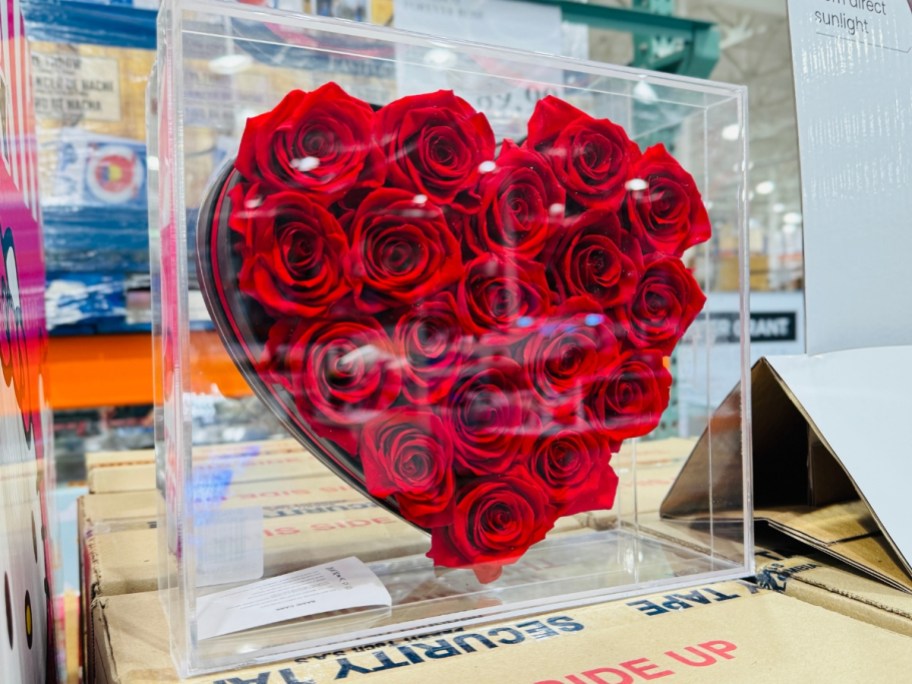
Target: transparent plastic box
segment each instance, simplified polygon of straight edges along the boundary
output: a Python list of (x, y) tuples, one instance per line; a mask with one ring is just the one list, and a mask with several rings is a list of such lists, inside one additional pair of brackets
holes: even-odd
[[(736, 402), (716, 421), (720, 387), (749, 386), (746, 245), (746, 90), (742, 87), (453, 41), (342, 21), (215, 1), (167, 2), (160, 11), (158, 57), (149, 90), (149, 151), (161, 593), (170, 621), (172, 650), (183, 675), (317, 653), (503, 618), (747, 575), (752, 571), (749, 458), (714, 469), (713, 446), (725, 442), (749, 456), (748, 412)], [(709, 431), (705, 484), (697, 517), (661, 518), (658, 506), (701, 432)], [(254, 414), (274, 423), (271, 439), (252, 443), (236, 425)], [(735, 500), (713, 494), (720, 477), (742, 484)], [(346, 586), (372, 587), (360, 604), (345, 597)], [(337, 586), (320, 574), (328, 566), (345, 575)], [(316, 591), (319, 613), (304, 614)]]

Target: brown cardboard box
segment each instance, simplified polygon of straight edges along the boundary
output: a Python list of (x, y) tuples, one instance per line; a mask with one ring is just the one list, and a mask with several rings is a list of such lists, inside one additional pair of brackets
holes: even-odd
[(155, 460), (155, 456), (154, 449), (133, 449), (129, 450), (89, 452), (85, 454), (86, 473), (90, 473), (93, 469), (101, 467), (114, 467), (126, 465), (149, 464), (153, 464)]
[[(342, 679), (360, 680), (367, 676), (373, 684), (424, 684), (428, 681), (527, 684), (629, 684), (661, 678), (676, 682), (823, 682), (840, 681), (903, 682), (912, 664), (912, 650), (904, 637), (745, 583), (727, 582), (609, 603), (478, 625), (427, 636), (344, 650), (321, 656), (190, 678), (187, 684), (322, 684)], [(93, 682), (107, 684), (159, 684), (178, 681), (169, 652), (167, 623), (157, 594), (145, 593), (97, 599), (92, 608), (98, 639), (95, 644), (97, 666)]]
[[(329, 469), (296, 442), (292, 445), (288, 444), (291, 440), (276, 441), (274, 448), (265, 447), (270, 443), (261, 443), (257, 445), (220, 445), (216, 447), (201, 447), (194, 450), (194, 469), (200, 473), (230, 470), (233, 482), (248, 482), (307, 477), (335, 477)], [(87, 473), (88, 486), (91, 493), (129, 492), (155, 489), (155, 474), (154, 455), (150, 456), (147, 451), (133, 452), (105, 452), (95, 458)]]
[(823, 554), (813, 552), (797, 555), (782, 555), (769, 551), (759, 551), (756, 560), (757, 582), (765, 588), (781, 592), (801, 600), (907, 636), (912, 636), (912, 597), (906, 592), (885, 585)]
[(87, 485), (90, 493), (135, 492), (155, 489), (155, 464), (133, 463), (110, 467), (94, 468), (87, 473)]
[[(80, 607), (83, 616), (88, 617), (91, 601), (97, 596), (153, 590), (157, 586), (158, 570), (156, 521), (160, 495), (154, 489), (85, 495), (79, 499), (77, 518), (81, 591)], [(207, 493), (225, 509), (255, 505), (263, 508), (265, 547), (273, 554), (267, 562), (282, 563), (283, 553), (287, 555), (301, 539), (303, 525), (300, 519), (302, 514), (339, 513), (344, 516), (341, 522), (336, 515), (327, 515), (314, 524), (334, 525), (345, 524), (376, 527), (396, 522), (394, 516), (378, 514), (381, 509), (334, 476), (262, 482), (242, 482), (229, 486), (224, 492), (214, 491)], [(81, 620), (82, 663), (91, 655), (91, 624)], [(401, 522), (407, 529), (402, 541), (416, 544), (417, 531)], [(93, 473), (111, 473), (131, 467), (98, 467)], [(344, 540), (348, 537), (343, 534), (336, 537)]]
[[(328, 512), (319, 509), (300, 515), (265, 518), (263, 522), (263, 547), (265, 575), (271, 576), (320, 564), (355, 554), (364, 562), (424, 554), (429, 546), (428, 535), (371, 503), (369, 508), (338, 506), (339, 510)], [(150, 527), (117, 530), (98, 534), (89, 533), (85, 543), (88, 557), (89, 581), (87, 596), (94, 597), (148, 591), (156, 588), (158, 579), (158, 531)], [(575, 517), (559, 519), (551, 534), (557, 534), (582, 529), (582, 524)]]
[[(908, 562), (899, 554), (868, 497), (855, 482), (842, 459), (829, 446), (823, 434), (770, 359), (758, 360), (751, 371), (753, 507), (754, 520), (765, 523), (773, 530), (829, 555), (897, 588), (912, 593), (912, 576)], [(741, 387), (734, 388), (711, 419), (714, 429), (702, 435), (660, 508), (663, 518), (682, 521), (705, 519), (710, 506), (707, 472), (712, 472), (712, 510), (717, 521), (728, 515), (735, 521), (742, 519), (744, 502), (741, 475), (742, 457), (738, 424)], [(888, 487), (894, 500), (901, 490)], [(848, 396), (850, 391), (843, 388), (838, 396)], [(828, 377), (818, 368), (819, 379)], [(897, 511), (900, 503), (891, 501)]]
[[(229, 456), (249, 454), (308, 453), (297, 440), (290, 438), (283, 439), (200, 446), (194, 448), (194, 453), (205, 456), (213, 455), (218, 456)], [(133, 450), (89, 452), (85, 455), (87, 473), (97, 467), (105, 467), (125, 465), (148, 464), (154, 463), (155, 459), (154, 449), (137, 449)]]
[[(424, 554), (429, 547), (428, 536), (365, 498), (311, 505), (279, 506), (277, 514), (263, 519), (263, 563), (267, 577), (310, 567), (355, 554), (364, 562)], [(150, 522), (134, 521), (100, 522), (86, 532), (83, 542), (83, 609), (88, 616), (87, 607), (97, 598), (152, 591), (158, 587), (160, 567), (158, 554), (159, 532)], [(562, 534), (583, 530), (583, 523), (573, 516), (559, 520), (551, 534)], [(91, 655), (95, 638), (93, 627), (89, 622), (82, 637), (84, 653), (89, 659), (85, 669), (92, 671)], [(293, 509), (294, 515), (286, 515), (285, 508)]]

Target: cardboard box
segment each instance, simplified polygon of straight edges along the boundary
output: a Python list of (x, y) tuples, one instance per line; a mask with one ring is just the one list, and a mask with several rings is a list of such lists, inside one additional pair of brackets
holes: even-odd
[(150, 464), (154, 464), (155, 460), (155, 456), (154, 449), (129, 449), (131, 450), (109, 451), (89, 452), (85, 454), (85, 461), (87, 474), (96, 468), (103, 467), (115, 467), (125, 465)]
[[(98, 596), (152, 590), (158, 586), (158, 535), (156, 529), (159, 500), (158, 491), (144, 490), (85, 495), (79, 499), (77, 518), (80, 567), (81, 613), (88, 618), (92, 600)], [(342, 520), (357, 527), (366, 519), (372, 527), (393, 523), (396, 519), (389, 514), (379, 515), (381, 509), (334, 476), (260, 482), (242, 482), (222, 487), (200, 488), (200, 499), (215, 501), (224, 509), (256, 506), (261, 509), (264, 521), (264, 547), (275, 553), (267, 562), (281, 563), (281, 556), (302, 541), (301, 515), (336, 514), (351, 516)], [(82, 619), (80, 639), (83, 663), (90, 656), (93, 637), (90, 624)], [(407, 526), (404, 542), (416, 543), (417, 531)], [(99, 467), (93, 473), (113, 473), (127, 468)], [(317, 521), (326, 524), (342, 524), (335, 518), (332, 523)]]
[(821, 553), (808, 552), (800, 555), (783, 555), (770, 551), (760, 551), (757, 555), (756, 564), (757, 582), (764, 588), (780, 592), (798, 599), (907, 636), (912, 636), (912, 597), (907, 592), (887, 586)]
[[(196, 447), (194, 452), (203, 455), (219, 455), (230, 456), (235, 455), (266, 454), (306, 452), (299, 442), (291, 438), (216, 445), (205, 445)], [(125, 465), (151, 464), (155, 463), (155, 451), (151, 449), (138, 449), (90, 452), (85, 455), (86, 468), (87, 472), (99, 467), (113, 467)]]
[[(414, 555), (423, 555), (429, 547), (429, 539), (426, 534), (379, 507), (368, 502), (355, 507), (349, 502), (334, 507), (340, 510), (326, 512), (318, 510), (300, 515), (264, 518), (262, 544), (266, 577), (320, 564), (355, 554), (364, 562)], [(87, 596), (92, 597), (149, 591), (157, 587), (158, 575), (158, 531), (152, 526), (142, 528), (124, 529), (98, 534), (89, 533), (85, 543), (88, 556), (89, 580)], [(572, 516), (559, 520), (550, 534), (557, 534), (582, 529), (582, 523)]]
[(620, 480), (615, 505), (608, 511), (592, 511), (584, 514), (584, 524), (594, 529), (601, 530), (613, 528), (618, 524), (618, 518), (633, 518), (648, 513), (655, 513), (694, 446), (696, 440), (688, 438), (669, 438), (660, 440), (625, 442), (618, 453), (612, 458), (612, 465), (619, 474)]
[[(230, 471), (232, 481), (249, 482), (307, 477), (335, 477), (329, 469), (296, 442), (289, 440), (278, 440), (273, 447), (268, 442), (248, 445), (221, 445), (217, 447), (201, 447), (194, 450), (195, 468), (202, 472), (218, 473)], [(103, 452), (94, 458), (91, 466), (87, 466), (87, 479), (90, 493), (130, 492), (155, 489), (155, 471), (154, 456), (144, 450), (132, 452)]]
[[(366, 500), (313, 506), (310, 512), (297, 515), (279, 515), (264, 518), (262, 545), (264, 577), (273, 576), (328, 562), (355, 554), (364, 562), (424, 554), (429, 548), (429, 536)], [(97, 598), (153, 591), (158, 588), (160, 568), (158, 555), (159, 531), (150, 525), (135, 522), (131, 525), (99, 533), (87, 532), (85, 540), (83, 602), (84, 611)], [(584, 529), (579, 519), (569, 517), (559, 520), (551, 534), (564, 534)], [(95, 637), (92, 623), (87, 623), (83, 637), (84, 654), (89, 655), (86, 670), (93, 671), (91, 659)], [(101, 523), (101, 529), (111, 528), (112, 523)]]
[[(326, 655), (192, 678), (187, 684), (323, 684), (343, 679), (402, 684), (432, 681), (527, 684), (629, 684), (661, 678), (676, 682), (904, 681), (912, 664), (912, 651), (905, 637), (746, 583), (726, 582), (620, 601), (485, 624), (425, 636), (339, 651)], [(178, 682), (169, 652), (167, 623), (156, 593), (101, 598), (93, 604), (93, 618), (99, 638), (95, 644), (97, 665), (93, 682), (101, 684), (142, 684)]]

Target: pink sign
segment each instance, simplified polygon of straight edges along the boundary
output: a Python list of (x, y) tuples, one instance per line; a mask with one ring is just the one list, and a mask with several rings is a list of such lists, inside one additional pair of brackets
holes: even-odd
[(55, 681), (50, 542), (46, 492), (49, 488), (50, 434), (44, 370), (47, 345), (44, 306), (45, 272), (38, 200), (37, 166), (28, 47), (18, 0), (5, 0), (0, 17), (0, 257), (0, 364), (3, 376), (0, 385), (0, 580), (2, 587), (0, 607), (0, 672), (8, 682)]

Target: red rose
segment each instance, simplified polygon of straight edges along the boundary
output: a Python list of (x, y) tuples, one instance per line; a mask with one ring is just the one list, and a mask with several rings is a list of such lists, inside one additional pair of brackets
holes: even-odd
[(619, 360), (620, 347), (609, 323), (598, 304), (588, 298), (579, 297), (567, 301), (549, 321), (529, 336), (519, 347), (517, 358), (525, 369), (531, 386), (540, 401), (559, 419), (566, 419), (579, 414), (586, 390), (594, 379)]
[(444, 292), (434, 298), (420, 302), (409, 309), (397, 323), (393, 337), (398, 357), (404, 362), (402, 367), (405, 383), (403, 389), (404, 395), (409, 401), (419, 404), (436, 404), (449, 393), (458, 376), (468, 349), (468, 339), (458, 321), (455, 298), (449, 293)]
[(632, 189), (627, 196), (625, 209), (634, 233), (640, 241), (644, 252), (654, 251), (680, 257), (686, 249), (709, 239), (711, 231), (708, 215), (693, 177), (670, 155), (661, 143), (648, 149), (630, 169), (631, 178), (641, 181), (646, 186)]
[(452, 519), (451, 501), (454, 491), (452, 443), (445, 431), (443, 422), (435, 414), (409, 409), (389, 410), (368, 422), (362, 429), (360, 454), (364, 470), (365, 484), (370, 494), (379, 497), (395, 496), (401, 516), (414, 524), (427, 528), (449, 524)]
[(572, 426), (555, 425), (545, 431), (533, 444), (529, 460), (529, 468), (534, 478), (546, 494), (550, 504), (556, 509), (555, 518), (592, 510), (607, 510), (613, 506), (618, 484), (618, 476), (610, 465), (610, 438), (584, 423), (578, 423)]
[(358, 307), (367, 312), (375, 313), (387, 308), (413, 303), (436, 292), (457, 280), (462, 274), (460, 248), (440, 208), (430, 203), (415, 203), (413, 193), (397, 189), (382, 188), (371, 193), (357, 210), (350, 227), (351, 245), (349, 267)]
[(460, 472), (481, 475), (492, 473), (502, 473), (510, 469), (523, 443), (525, 433), (535, 429), (535, 418), (529, 409), (529, 388), (525, 385), (522, 368), (510, 358), (493, 356), (478, 359), (463, 369), (442, 410), (451, 428), (449, 432), (454, 440), (455, 460)]
[(320, 321), (304, 323), (282, 322), (273, 326), (267, 341), (263, 362), (265, 376), (281, 384), (293, 395), (299, 413), (323, 436), (333, 440), (352, 455), (356, 452), (358, 431), (365, 422), (381, 414), (393, 404), (400, 394), (402, 379), (391, 341), (378, 323), (370, 317), (358, 320)]
[(348, 242), (342, 228), (331, 214), (302, 193), (287, 191), (264, 195), (262, 186), (256, 185), (246, 188), (240, 183), (231, 190), (232, 209), (229, 224), (240, 237), (239, 246), (242, 262), (237, 279), (240, 291), (261, 303), (270, 315), (318, 316), (351, 289), (338, 266), (348, 253)]
[(532, 259), (542, 250), (554, 224), (563, 218), (565, 198), (565, 191), (555, 177), (547, 160), (535, 151), (518, 147), (511, 140), (504, 140), (494, 169), (482, 177), (479, 189), (482, 200), (481, 212), (469, 217), (469, 229), (466, 233), (466, 244), (475, 253), (481, 255), (489, 253), (520, 259)]
[(432, 529), (431, 548), (427, 555), (438, 565), (446, 567), (462, 567), (474, 565), (473, 569), (481, 582), (491, 582), (501, 574), (501, 566), (516, 561), (532, 545), (543, 539), (554, 523), (554, 517), (549, 515), (547, 496), (524, 470), (503, 475), (477, 479), (457, 491), (452, 525)]
[(358, 183), (376, 187), (382, 183), (383, 169), (379, 152), (371, 138), (375, 114), (370, 105), (347, 94), (335, 83), (331, 82), (311, 92), (291, 91), (272, 111), (248, 119), (241, 141), (235, 167), (248, 181), (258, 182), (271, 191), (298, 190), (310, 193), (314, 201), (327, 205), (341, 198)]
[(594, 299), (606, 310), (630, 299), (636, 289), (642, 269), (642, 258), (639, 246), (629, 233), (622, 228), (615, 214), (597, 210), (590, 210), (573, 219), (563, 233), (556, 236), (545, 252), (547, 258), (557, 266), (552, 270), (561, 297), (588, 296)]
[(491, 332), (508, 332), (516, 329), (536, 325), (539, 318), (547, 316), (551, 309), (551, 293), (548, 288), (544, 267), (536, 262), (515, 261), (489, 254), (478, 257), (465, 266), (463, 278), (458, 287), (457, 300), (461, 323), (466, 330), (481, 335)]
[(432, 202), (442, 205), (454, 205), (466, 211), (477, 210), (479, 201), (476, 187), (481, 173), (479, 166), (494, 159), (495, 141), (493, 132), (485, 116), (475, 111), (467, 102), (450, 91), (438, 91), (434, 93), (402, 97), (377, 111), (375, 137), (387, 158), (390, 185), (424, 195)]
[(618, 309), (618, 315), (626, 330), (628, 341), (636, 347), (655, 350), (670, 354), (704, 305), (706, 297), (689, 271), (678, 258), (654, 254), (647, 261), (635, 294), (626, 305)]
[(664, 365), (662, 356), (658, 353), (644, 352), (628, 352), (605, 378), (598, 380), (590, 387), (586, 402), (592, 413), (592, 418), (597, 426), (607, 432), (613, 440), (621, 441), (628, 438), (646, 435), (658, 425), (662, 414), (668, 405), (672, 380), (671, 375)]
[(621, 206), (626, 190), (625, 185), (629, 178), (629, 167), (640, 155), (638, 147), (628, 137), (624, 129), (606, 119), (596, 119), (552, 95), (538, 101), (528, 124), (528, 135), (525, 145), (546, 155), (552, 164), (556, 174), (570, 196), (585, 207), (615, 211)]

